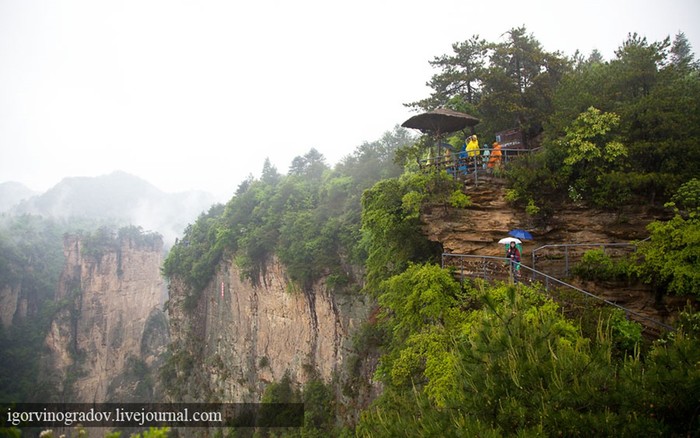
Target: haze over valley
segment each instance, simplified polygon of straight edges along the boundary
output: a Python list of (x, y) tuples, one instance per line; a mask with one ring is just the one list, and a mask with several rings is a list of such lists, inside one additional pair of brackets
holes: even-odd
[(44, 193), (35, 193), (20, 183), (12, 182), (0, 183), (0, 212), (6, 215), (18, 215), (29, 214), (64, 220), (91, 221), (95, 224), (103, 224), (118, 227), (128, 225), (140, 226), (147, 231), (157, 232), (163, 236), (166, 246), (170, 246), (188, 225), (215, 203), (214, 195), (201, 191), (192, 191), (176, 193), (166, 193), (143, 179), (121, 171), (117, 171), (109, 174), (95, 177), (67, 177)]

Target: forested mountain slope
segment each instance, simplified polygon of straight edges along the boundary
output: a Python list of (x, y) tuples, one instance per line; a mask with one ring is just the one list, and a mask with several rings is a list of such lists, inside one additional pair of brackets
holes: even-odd
[[(395, 132), (392, 150), (364, 146), (331, 170), (314, 151), (296, 159), (285, 177), (266, 165), (261, 178), (245, 182), (227, 205), (214, 208), (194, 222), (166, 260), (164, 271), (180, 292), (177, 304), (190, 321), (212, 319), (220, 298), (229, 301), (225, 273), (234, 265), (254, 288), (264, 289), (278, 260), (290, 294), (306, 294), (309, 305), (322, 294), (351, 297), (378, 305), (355, 332), (355, 342), (339, 369), (362, 371), (364, 384), (345, 375), (323, 391), (315, 377), (326, 375), (309, 366), (305, 382), (286, 377), (264, 387), (263, 401), (311, 400), (321, 393), (334, 409), (314, 410), (306, 432), (338, 434), (344, 426), (361, 436), (452, 435), (451, 431), (476, 435), (530, 433), (570, 435), (584, 430), (597, 435), (684, 434), (697, 430), (698, 339), (693, 309), (676, 316), (676, 331), (652, 345), (642, 342), (640, 327), (612, 309), (583, 309), (571, 320), (538, 287), (460, 283), (436, 265), (444, 249), (487, 253), (496, 236), (514, 226), (529, 228), (542, 240), (643, 239), (634, 258), (623, 263), (592, 254), (601, 269), (585, 271), (589, 279), (623, 275), (650, 286), (655, 295), (698, 295), (697, 252), (697, 164), (700, 158), (700, 85), (698, 67), (683, 36), (655, 43), (631, 34), (610, 62), (595, 55), (570, 59), (545, 51), (524, 28), (510, 30), (506, 43), (492, 44), (476, 38), (454, 45), (455, 54), (437, 58), (431, 63), (441, 71), (429, 82), (435, 93), (412, 106), (426, 110), (444, 106), (472, 114), (484, 121), (476, 127), (481, 139), (492, 139), (495, 132), (516, 127), (523, 130), (526, 146), (541, 137), (540, 146), (498, 173), (499, 196), (489, 197), (482, 187), (468, 188), (441, 171), (419, 171), (415, 164), (434, 144), (434, 138), (407, 139)], [(186, 370), (213, 359), (202, 351), (186, 349), (181, 357), (175, 349), (167, 377), (188, 376)], [(460, 131), (444, 141), (461, 145), (466, 135)], [(403, 173), (385, 172), (390, 161), (403, 165)], [(192, 381), (177, 381), (175, 387), (203, 387)], [(276, 370), (266, 359), (256, 368)], [(227, 394), (193, 392), (195, 398)], [(381, 393), (368, 408), (367, 395)], [(207, 327), (190, 324), (190, 334)]]
[[(417, 166), (438, 140), (461, 146), (468, 133), (416, 137), (398, 127), (378, 141), (361, 145), (332, 168), (315, 149), (294, 159), (285, 175), (265, 161), (261, 177), (247, 179), (225, 205), (215, 205), (187, 227), (161, 267), (168, 282), (171, 343), (159, 377), (169, 401), (221, 401), (306, 402), (304, 428), (273, 431), (280, 436), (487, 436), (529, 435), (686, 436), (699, 432), (700, 343), (699, 315), (691, 306), (673, 315), (674, 329), (653, 342), (641, 336), (641, 327), (615, 308), (580, 306), (575, 313), (564, 311), (543, 286), (456, 279), (453, 271), (439, 267), (442, 252), (500, 255), (497, 240), (514, 227), (532, 230), (537, 244), (595, 239), (640, 241), (632, 257), (616, 259), (594, 252), (581, 259), (575, 277), (598, 284), (619, 281), (645, 286), (656, 300), (700, 296), (700, 184), (696, 170), (700, 161), (700, 74), (684, 36), (653, 43), (631, 34), (610, 62), (597, 56), (568, 58), (544, 50), (533, 36), (520, 28), (507, 31), (504, 43), (489, 43), (476, 37), (453, 46), (454, 52), (430, 62), (440, 71), (430, 81), (432, 96), (409, 105), (424, 111), (443, 106), (475, 115), (483, 122), (475, 127), (481, 139), (489, 143), (497, 132), (515, 127), (524, 133), (525, 153), (476, 185), (466, 183), (433, 166)], [(217, 430), (222, 435), (241, 431)]]

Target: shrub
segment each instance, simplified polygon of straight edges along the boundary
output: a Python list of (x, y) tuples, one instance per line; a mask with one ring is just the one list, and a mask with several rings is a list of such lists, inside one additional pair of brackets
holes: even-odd
[(580, 262), (573, 267), (572, 272), (577, 276), (585, 280), (611, 281), (628, 279), (633, 275), (634, 271), (632, 264), (629, 260), (625, 259), (619, 260), (614, 260), (601, 249), (596, 249), (585, 252)]

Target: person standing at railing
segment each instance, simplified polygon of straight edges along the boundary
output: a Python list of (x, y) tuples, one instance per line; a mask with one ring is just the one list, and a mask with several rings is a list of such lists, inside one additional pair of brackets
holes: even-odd
[(446, 161), (452, 160), (451, 159), (451, 150), (449, 147), (445, 147), (444, 150), (444, 157)]
[(467, 139), (469, 140), (466, 146), (467, 155), (468, 155), (467, 165), (475, 171), (476, 169), (475, 165), (478, 164), (479, 156), (480, 154), (478, 140), (476, 135), (472, 135)]
[(515, 242), (511, 241), (506, 256), (510, 261), (510, 266), (514, 281), (516, 284), (519, 280), (520, 274), (520, 269), (521, 255), (520, 251), (517, 247)]
[(482, 157), (482, 168), (485, 169), (487, 168), (487, 163), (489, 162), (490, 158), (490, 151), (488, 146), (485, 142), (482, 149), (483, 150)]
[(445, 146), (444, 151), (444, 165), (446, 170), (451, 176), (455, 176), (454, 171), (454, 165), (451, 148), (447, 146)]
[(468, 157), (473, 158), (480, 156), (478, 140), (476, 135), (471, 135), (473, 136), (469, 137), (469, 141), (467, 144), (466, 149), (468, 156)]
[(466, 175), (468, 172), (467, 164), (467, 160), (466, 143), (463, 143), (459, 152), (457, 160), (457, 169), (460, 174)]
[(500, 168), (502, 154), (501, 149), (501, 145), (497, 141), (493, 143), (493, 147), (490, 153), (488, 164), (488, 168), (492, 170), (495, 168)]

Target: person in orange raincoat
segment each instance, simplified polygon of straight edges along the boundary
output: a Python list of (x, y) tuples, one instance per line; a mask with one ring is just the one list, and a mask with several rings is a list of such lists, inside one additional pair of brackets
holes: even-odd
[(487, 165), (489, 169), (493, 169), (494, 167), (498, 168), (500, 167), (502, 154), (501, 149), (501, 145), (497, 142), (493, 142), (493, 148), (490, 153), (490, 157)]

